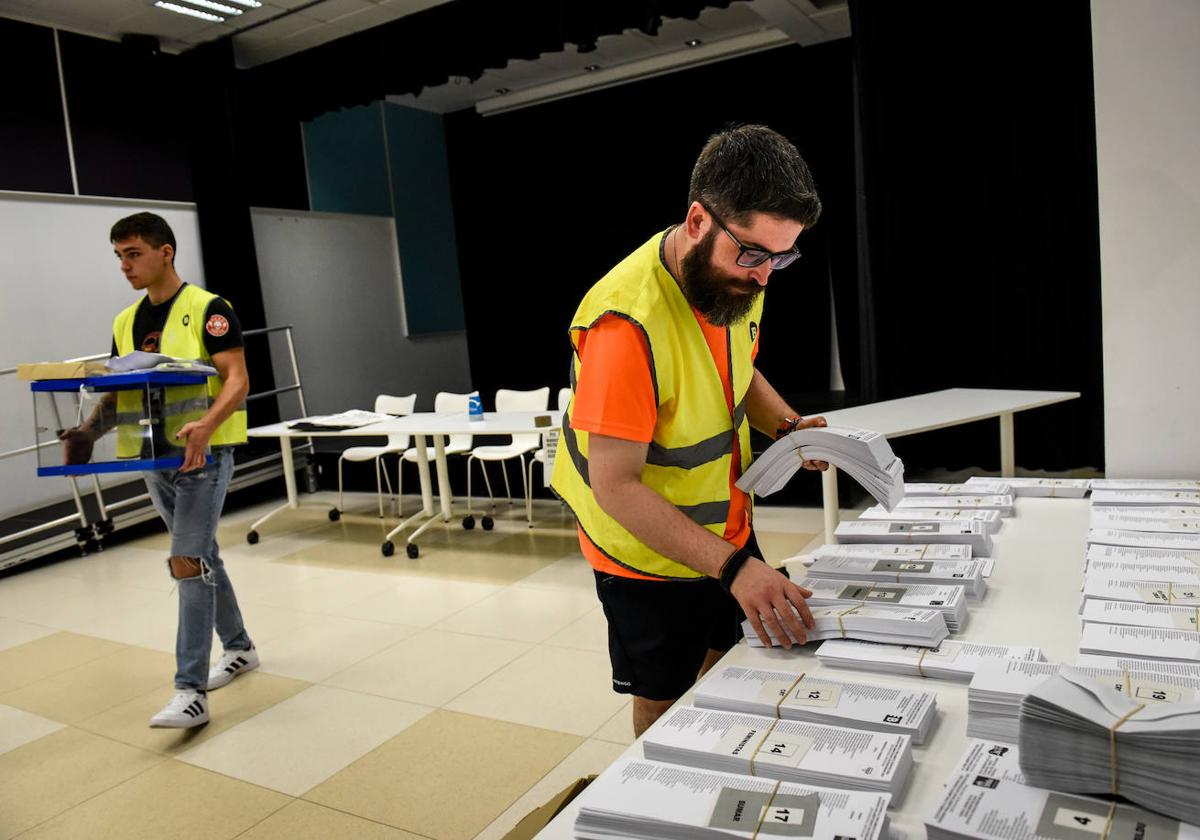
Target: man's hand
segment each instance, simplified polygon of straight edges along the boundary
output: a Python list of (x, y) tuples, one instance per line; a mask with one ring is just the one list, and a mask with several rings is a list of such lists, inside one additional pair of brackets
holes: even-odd
[(812, 628), (815, 624), (805, 599), (813, 593), (798, 586), (785, 576), (759, 559), (753, 558), (746, 562), (733, 581), (730, 591), (743, 610), (764, 646), (772, 647), (771, 639), (764, 627), (764, 622), (786, 650), (792, 647), (791, 639), (780, 623), (781, 618), (799, 644), (805, 644), (807, 637), (805, 627)]
[[(803, 419), (797, 424), (797, 429), (818, 428), (826, 427), (828, 425), (826, 419), (821, 416), (816, 416)], [(804, 460), (802, 466), (805, 470), (824, 471), (828, 469), (829, 465), (826, 461)]]
[(186, 472), (203, 467), (206, 463), (206, 450), (214, 430), (202, 421), (194, 421), (186, 424), (176, 433), (176, 439), (186, 439), (186, 444), (184, 460), (179, 472)]
[(88, 431), (78, 427), (59, 432), (58, 438), (64, 443), (64, 465), (71, 465), (86, 464), (90, 462), (93, 450), (93, 440)]

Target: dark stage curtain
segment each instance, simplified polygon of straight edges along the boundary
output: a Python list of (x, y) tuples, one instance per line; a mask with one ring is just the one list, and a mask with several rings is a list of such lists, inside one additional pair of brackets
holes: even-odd
[[(1017, 464), (1029, 468), (1103, 467), (1103, 399), (1096, 157), (1089, 6), (1087, 0), (1066, 0), (1039, 6), (1035, 21), (997, 9), (986, 15), (968, 4), (938, 0), (920, 10), (878, 0), (850, 0), (857, 112), (860, 259), (857, 279), (835, 274), (836, 297), (855, 303), (840, 309), (839, 329), (847, 382), (866, 402), (957, 386), (1081, 391), (1084, 399), (1016, 417)], [(895, 448), (911, 469), (925, 466), (998, 468), (997, 426), (995, 421), (896, 441)]]

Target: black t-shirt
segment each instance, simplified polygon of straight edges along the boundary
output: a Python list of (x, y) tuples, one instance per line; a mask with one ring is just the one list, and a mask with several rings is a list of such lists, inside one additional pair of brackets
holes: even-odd
[[(218, 296), (210, 302), (206, 310), (203, 334), (204, 345), (209, 355), (244, 346), (240, 324), (230, 305)], [(173, 304), (186, 284), (185, 282), (177, 293), (166, 301), (156, 305), (151, 303), (148, 296), (142, 300), (135, 314), (133, 325), (133, 345), (135, 349), (152, 353), (159, 353), (161, 337)], [(114, 336), (111, 354), (117, 357), (118, 349)]]

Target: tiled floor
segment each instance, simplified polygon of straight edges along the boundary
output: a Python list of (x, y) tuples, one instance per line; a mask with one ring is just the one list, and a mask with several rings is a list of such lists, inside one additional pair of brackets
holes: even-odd
[[(346, 504), (354, 513), (333, 524), (318, 504), (278, 517), (263, 528), (259, 544), (247, 545), (244, 531), (262, 510), (242, 509), (223, 518), (219, 538), (249, 629), (262, 654), (262, 668), (211, 694), (212, 722), (193, 731), (150, 730), (146, 721), (171, 695), (176, 599), (161, 559), (167, 543), (161, 534), (115, 545), (99, 555), (67, 560), (0, 578), (0, 840), (7, 838), (339, 838), (499, 840), (521, 817), (579, 776), (600, 771), (633, 741), (629, 700), (611, 692), (604, 617), (595, 598), (592, 574), (557, 503), (538, 505), (535, 529), (527, 528), (520, 508), (497, 516), (496, 530), (465, 533), (456, 524), (427, 533), (417, 560), (379, 554), (385, 527), (371, 512), (374, 495), (361, 495)], [(758, 507), (757, 530), (768, 559), (779, 561), (802, 550), (820, 528), (820, 511)]]

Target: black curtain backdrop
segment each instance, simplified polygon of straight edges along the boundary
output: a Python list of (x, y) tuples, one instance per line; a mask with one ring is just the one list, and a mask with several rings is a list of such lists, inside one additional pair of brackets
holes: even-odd
[(0, 189), (20, 191), (71, 193), (73, 189), (58, 74), (53, 29), (0, 18), (0, 78), (13, 81), (5, 86), (3, 100), (0, 104)]
[[(917, 15), (900, 3), (851, 0), (859, 171), (860, 277), (835, 276), (839, 294), (858, 299), (856, 318), (839, 318), (844, 362), (856, 351), (855, 363), (846, 365), (847, 382), (867, 402), (955, 386), (1081, 391), (1080, 400), (1016, 417), (1017, 466), (1057, 470), (1087, 466), (1103, 468), (1103, 409), (1097, 185), (1089, 5), (1087, 0), (1065, 0), (1039, 6), (1035, 21), (1017, 14), (971, 14), (959, 2), (936, 0)], [(909, 467), (999, 467), (997, 423), (993, 421), (896, 441), (894, 447)]]
[(853, 284), (855, 268), (850, 44), (844, 41), (803, 49), (792, 46), (486, 118), (466, 111), (447, 116), (447, 139), (473, 382), (489, 407), (497, 388), (566, 387), (570, 354), (566, 327), (585, 291), (642, 242), (684, 217), (691, 166), (708, 135), (731, 122), (764, 122), (792, 139), (812, 168), (825, 208), (818, 226), (800, 236), (801, 260), (769, 280), (758, 365), (779, 390), (801, 398), (815, 392), (829, 399), (829, 277), (841, 273)]

